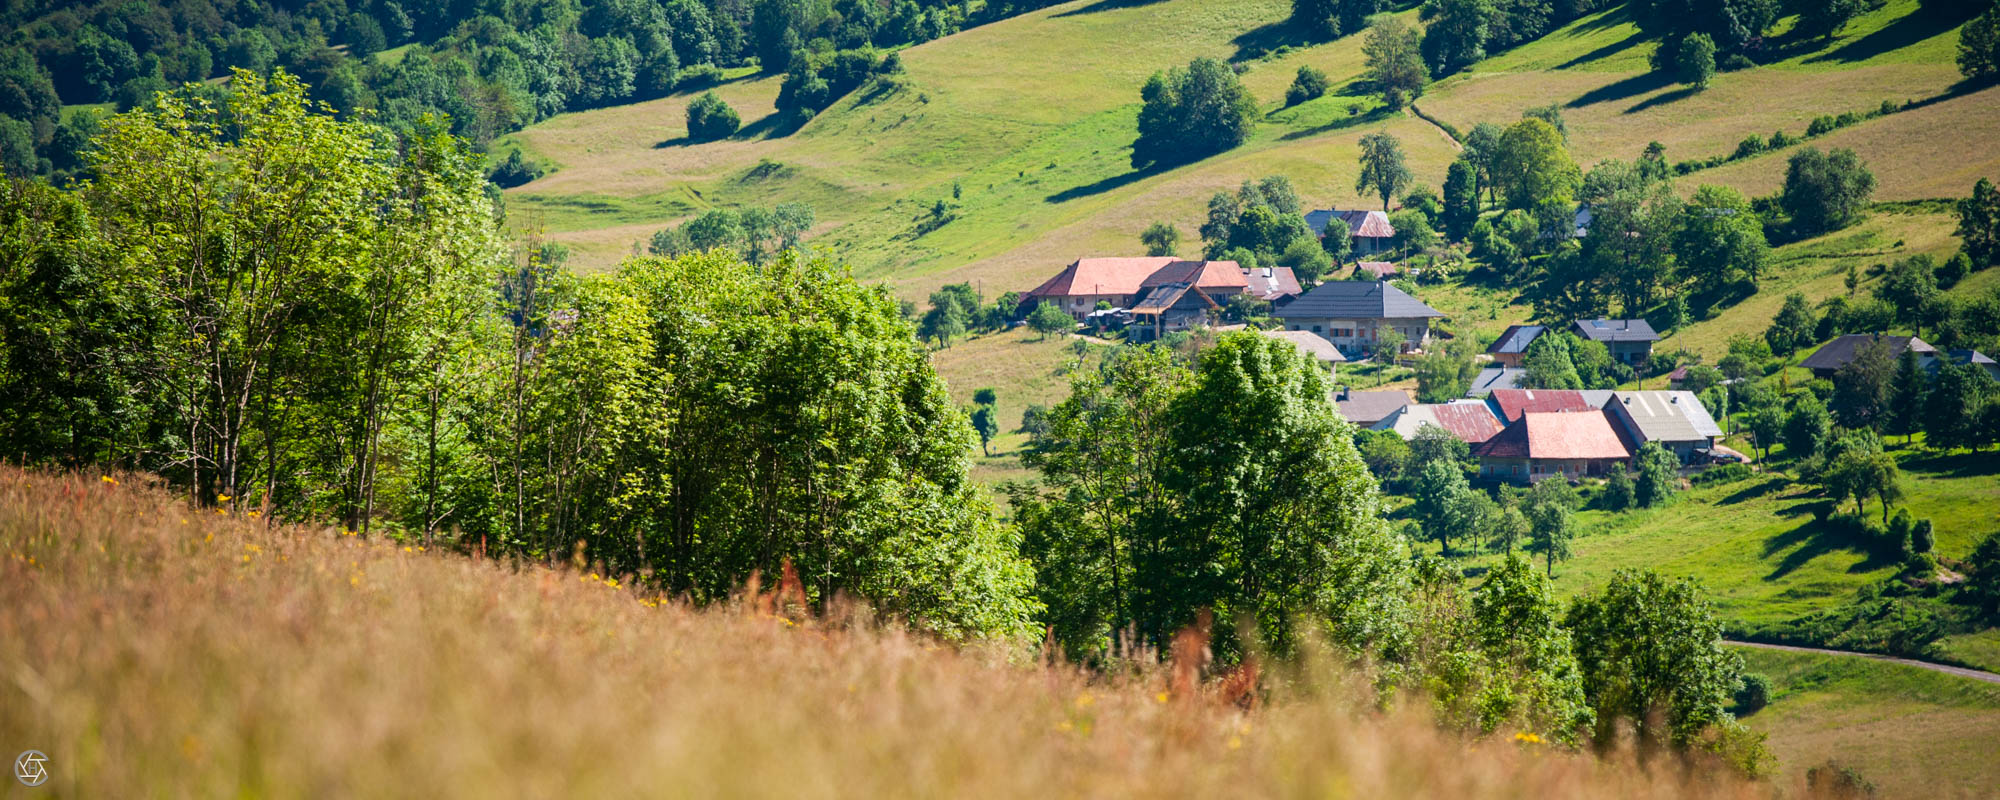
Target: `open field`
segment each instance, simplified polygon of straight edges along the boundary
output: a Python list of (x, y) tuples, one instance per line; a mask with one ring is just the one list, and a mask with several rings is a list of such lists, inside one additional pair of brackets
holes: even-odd
[(1796, 770), (1834, 760), (1854, 769), (1876, 785), (1883, 797), (1987, 797), (1995, 784), (1991, 765), (2000, 764), (2000, 687), (1911, 667), (1858, 658), (1736, 648), (1746, 659), (1748, 671), (1763, 673), (1773, 680), (1773, 700), (1769, 706), (1744, 719), (1751, 728), (1769, 734), (1768, 744), (1783, 763)]
[(994, 649), (964, 648), (912, 637), (853, 608), (819, 620), (764, 594), (703, 612), (634, 591), (622, 576), (465, 557), (191, 509), (159, 491), (117, 486), (95, 475), (47, 476), (0, 469), (0, 634), (10, 646), (0, 652), (0, 738), (47, 752), (53, 795), (601, 796), (668, 791), (707, 796), (1211, 796), (1768, 797), (1799, 782), (1795, 769), (1771, 784), (1743, 784), (1712, 770), (1635, 770), (1616, 752), (1603, 760), (1498, 736), (1480, 743), (1441, 733), (1416, 710), (1379, 712), (1324, 660), (1277, 666), (1269, 700), (1239, 708), (1210, 684), (1149, 667), (1104, 677)]
[[(1773, 623), (1843, 602), (1859, 587), (1895, 574), (1899, 564), (1872, 556), (1866, 546), (1829, 533), (1812, 515), (1812, 509), (1824, 502), (1813, 488), (1792, 483), (1790, 477), (1760, 475), (1746, 481), (1689, 490), (1664, 507), (1616, 512), (1585, 510), (1577, 514), (1580, 533), (1573, 543), (1574, 558), (1555, 567), (1557, 590), (1573, 594), (1603, 584), (1617, 568), (1642, 568), (1701, 580), (1724, 619), (1736, 623)], [(1991, 455), (1964, 453), (1943, 457), (1891, 445), (1905, 472), (1909, 495), (1902, 505), (1935, 524), (1938, 554), (1962, 558), (1983, 538), (2000, 530), (2000, 473), (1991, 468)], [(1484, 556), (1473, 563), (1489, 563), (1498, 557)]]

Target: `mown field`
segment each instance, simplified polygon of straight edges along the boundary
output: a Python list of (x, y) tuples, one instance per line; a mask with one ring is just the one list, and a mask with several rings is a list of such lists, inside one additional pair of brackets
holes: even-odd
[(1989, 797), (1995, 784), (1990, 765), (2000, 763), (2000, 686), (1911, 667), (1850, 657), (1774, 651), (1739, 647), (1749, 670), (1772, 678), (1773, 697), (1771, 705), (1743, 719), (1752, 729), (1769, 734), (1767, 743), (1782, 762), (1796, 769), (1833, 761), (1854, 769), (1876, 786), (1881, 797)]
[(1715, 769), (1635, 769), (1627, 752), (1596, 758), (1501, 734), (1479, 742), (1440, 732), (1416, 706), (1380, 710), (1344, 669), (1323, 658), (1268, 666), (1270, 695), (1239, 704), (1203, 676), (1146, 666), (1106, 675), (1040, 662), (1033, 652), (926, 641), (850, 606), (816, 618), (755, 587), (729, 606), (699, 610), (633, 590), (628, 577), (598, 574), (584, 561), (558, 568), (432, 552), (317, 527), (269, 526), (256, 518), (199, 512), (132, 476), (38, 475), (0, 467), (0, 671), (0, 740), (48, 753), (51, 781), (39, 790), (53, 796), (216, 796), (527, 797), (653, 794), (818, 797), (939, 796), (1098, 796), (1771, 797), (1802, 788), (1798, 765), (1787, 764), (1770, 783), (1744, 784)]

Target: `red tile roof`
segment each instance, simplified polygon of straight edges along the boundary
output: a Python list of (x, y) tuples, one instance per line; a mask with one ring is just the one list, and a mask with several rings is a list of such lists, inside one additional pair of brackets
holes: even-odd
[(1493, 391), (1489, 396), (1489, 401), (1496, 406), (1503, 421), (1511, 423), (1520, 419), (1524, 412), (1538, 412), (1586, 411), (1594, 408), (1581, 392), (1574, 390), (1547, 390), (1504, 389)]
[(1500, 420), (1493, 414), (1488, 406), (1482, 403), (1454, 403), (1431, 406), (1431, 412), (1438, 424), (1462, 441), (1474, 444), (1485, 442), (1504, 430)]
[(1401, 271), (1400, 267), (1391, 262), (1369, 261), (1357, 262), (1357, 269), (1367, 272), (1379, 279), (1386, 275), (1394, 274)]
[(1617, 426), (1603, 410), (1577, 412), (1528, 412), (1497, 435), (1473, 447), (1473, 454), (1482, 457), (1552, 459), (1630, 459), (1632, 450)]
[(1170, 283), (1188, 283), (1206, 291), (1222, 289), (1244, 290), (1248, 288), (1248, 282), (1237, 262), (1231, 261), (1176, 261), (1161, 267), (1142, 281), (1141, 287), (1152, 287)]

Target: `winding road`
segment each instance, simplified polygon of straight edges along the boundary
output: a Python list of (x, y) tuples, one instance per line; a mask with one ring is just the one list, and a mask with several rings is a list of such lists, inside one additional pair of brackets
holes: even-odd
[(1852, 656), (1907, 665), (1951, 675), (2000, 685), (2000, 674), (1973, 669), (1911, 659), (1869, 653), (1731, 640), (1725, 640), (1725, 644), (1764, 649), (1830, 655)]

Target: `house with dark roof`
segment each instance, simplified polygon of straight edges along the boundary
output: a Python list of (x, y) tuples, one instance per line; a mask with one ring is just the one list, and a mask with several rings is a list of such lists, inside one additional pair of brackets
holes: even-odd
[(1350, 253), (1356, 257), (1393, 250), (1395, 231), (1385, 212), (1369, 210), (1314, 210), (1305, 214), (1305, 221), (1315, 237), (1322, 238), (1330, 225), (1337, 223), (1347, 225), (1351, 243)]
[(2000, 363), (1976, 350), (1966, 349), (1956, 349), (1947, 351), (1939, 361), (1940, 365), (1944, 362), (1961, 365), (1968, 364), (1978, 368), (1997, 381), (2000, 381)]
[(1472, 448), (1472, 454), (1480, 460), (1481, 479), (1519, 483), (1532, 483), (1549, 478), (1578, 479), (1606, 474), (1615, 464), (1629, 464), (1635, 447), (1606, 410), (1526, 412), (1499, 433)]
[(1904, 350), (1915, 350), (1921, 363), (1927, 366), (1939, 356), (1934, 347), (1914, 336), (1886, 336), (1878, 334), (1848, 334), (1836, 338), (1816, 351), (1801, 362), (1801, 366), (1811, 370), (1816, 378), (1831, 379), (1840, 368), (1853, 360), (1861, 347), (1872, 342), (1879, 341), (1886, 345), (1890, 359), (1899, 358)]
[(1085, 258), (1072, 262), (1056, 275), (1021, 297), (1021, 309), (1026, 311), (1043, 302), (1053, 302), (1080, 322), (1103, 301), (1115, 308), (1129, 308), (1157, 287), (1172, 283), (1185, 283), (1201, 289), (1206, 296), (1221, 305), (1226, 305), (1230, 296), (1249, 290), (1249, 283), (1239, 265), (1232, 261), (1191, 261), (1170, 257), (1139, 257), (1135, 258)]
[(1546, 330), (1546, 326), (1536, 325), (1510, 325), (1489, 347), (1486, 352), (1499, 364), (1509, 367), (1521, 367), (1525, 353), (1530, 344)]
[(1636, 367), (1643, 366), (1651, 361), (1652, 345), (1661, 338), (1646, 320), (1617, 320), (1598, 319), (1574, 321), (1573, 332), (1586, 339), (1604, 343), (1614, 360)]
[(1186, 282), (1172, 282), (1153, 287), (1129, 309), (1132, 321), (1128, 328), (1130, 341), (1139, 342), (1155, 340), (1166, 334), (1205, 325), (1221, 314), (1222, 306), (1197, 285)]
[(1334, 397), (1336, 408), (1343, 418), (1359, 427), (1370, 428), (1411, 402), (1409, 395), (1399, 390), (1388, 390), (1355, 392), (1342, 389)]
[(1526, 369), (1493, 365), (1489, 365), (1480, 371), (1470, 384), (1464, 396), (1471, 398), (1487, 398), (1492, 391), (1516, 389), (1520, 380), (1526, 373)]
[(1380, 339), (1380, 331), (1391, 330), (1403, 336), (1402, 353), (1426, 348), (1432, 339), (1431, 320), (1445, 316), (1387, 282), (1332, 281), (1324, 283), (1275, 311), (1274, 315), (1287, 330), (1311, 332), (1327, 338), (1351, 358), (1359, 356)]
[(1393, 430), (1406, 440), (1413, 439), (1425, 425), (1442, 429), (1461, 441), (1474, 445), (1484, 442), (1501, 432), (1504, 426), (1487, 404), (1474, 400), (1457, 400), (1444, 404), (1407, 404), (1370, 428), (1374, 430)]
[(1247, 284), (1246, 292), (1253, 297), (1271, 303), (1275, 306), (1284, 304), (1303, 292), (1292, 267), (1262, 267), (1242, 270)]
[(1635, 446), (1655, 441), (1675, 454), (1686, 464), (1713, 448), (1723, 432), (1693, 392), (1685, 391), (1618, 391), (1606, 408), (1624, 429)]

